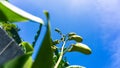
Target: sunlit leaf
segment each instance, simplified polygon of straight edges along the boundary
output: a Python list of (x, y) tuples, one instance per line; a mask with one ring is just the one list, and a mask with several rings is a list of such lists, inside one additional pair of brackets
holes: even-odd
[(71, 48), (68, 50), (71, 52), (75, 51), (80, 52), (86, 54), (91, 54), (91, 50), (87, 45), (80, 43), (75, 43), (77, 44), (73, 44)]
[(45, 24), (44, 23), (42, 19), (35, 16), (24, 11), (20, 9), (8, 2), (4, 0), (0, 0), (0, 21), (7, 22), (7, 21), (12, 22), (17, 22), (29, 20), (37, 22), (41, 24)]
[(50, 27), (49, 14), (47, 11), (44, 11), (45, 14), (47, 18), (47, 23), (46, 28), (47, 26), (46, 30), (47, 28), (44, 39), (43, 40), (42, 44), (38, 52), (38, 54), (33, 64), (32, 68), (53, 68), (53, 51), (51, 46), (54, 45), (52, 43), (50, 31)]
[(21, 44), (24, 49), (25, 49), (25, 53), (27, 54), (31, 54), (32, 55), (34, 49), (33, 48), (31, 44), (27, 42), (22, 42)]

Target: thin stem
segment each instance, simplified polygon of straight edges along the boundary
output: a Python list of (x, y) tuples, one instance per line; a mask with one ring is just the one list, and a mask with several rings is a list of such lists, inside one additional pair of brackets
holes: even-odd
[(64, 41), (62, 46), (60, 55), (58, 60), (54, 67), (54, 68), (58, 68), (59, 65), (62, 59), (64, 53), (64, 49), (66, 42), (67, 41)]
[(64, 50), (63, 55), (67, 52), (68, 52), (68, 51), (71, 47), (71, 45), (67, 47), (68, 48)]
[(36, 35), (35, 36), (33, 43), (32, 42), (33, 47), (34, 47), (39, 37), (41, 31), (42, 25), (41, 23), (39, 26), (39, 28)]

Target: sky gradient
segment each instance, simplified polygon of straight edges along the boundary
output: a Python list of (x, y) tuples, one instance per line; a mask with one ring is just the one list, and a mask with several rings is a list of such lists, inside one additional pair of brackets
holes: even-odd
[[(55, 39), (59, 36), (57, 34), (54, 30), (55, 28), (59, 28), (63, 33), (74, 32), (75, 32), (81, 36), (83, 37), (83, 43), (87, 44), (92, 50), (92, 54), (90, 55), (86, 55), (79, 53), (73, 52), (75, 53), (67, 53), (67, 55), (66, 56), (71, 65), (80, 65), (84, 66), (88, 68), (120, 68), (120, 46), (120, 31), (119, 33), (120, 27), (120, 10), (119, 5), (120, 7), (120, 1), (118, 0), (56, 0), (48, 0), (50, 1), (44, 0), (10, 0), (11, 3), (24, 10), (45, 20), (45, 17), (43, 13), (43, 10), (48, 10), (50, 14), (51, 20), (51, 31), (53, 39)], [(33, 37), (38, 28), (38, 24), (36, 23), (30, 22), (27, 22), (23, 23), (18, 23), (18, 26), (21, 28), (20, 35), (25, 41), (29, 41), (30, 43), (33, 41)], [(40, 36), (40, 40), (41, 38), (43, 36)], [(40, 43), (39, 41), (38, 44)]]

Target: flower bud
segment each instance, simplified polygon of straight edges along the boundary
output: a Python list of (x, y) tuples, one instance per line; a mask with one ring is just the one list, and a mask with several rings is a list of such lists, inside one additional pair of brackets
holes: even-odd
[(67, 35), (69, 36), (76, 35), (76, 33), (72, 32), (71, 32)]
[(45, 14), (48, 20), (49, 20), (49, 12), (46, 10), (44, 10), (44, 14)]
[(71, 65), (67, 67), (65, 68), (86, 68), (86, 67), (78, 65)]
[(82, 42), (83, 40), (81, 36), (77, 35), (73, 35), (69, 37), (69, 40), (75, 40), (77, 42)]
[(60, 43), (60, 40), (56, 40), (52, 43), (55, 45)]
[(71, 52), (75, 51), (80, 52), (86, 54), (91, 54), (91, 50), (87, 45), (80, 43), (75, 43), (77, 44), (73, 44), (69, 50), (69, 52)]
[(54, 30), (59, 33), (62, 32), (57, 28)]
[(55, 52), (57, 48), (54, 44), (53, 46), (51, 46), (52, 51)]

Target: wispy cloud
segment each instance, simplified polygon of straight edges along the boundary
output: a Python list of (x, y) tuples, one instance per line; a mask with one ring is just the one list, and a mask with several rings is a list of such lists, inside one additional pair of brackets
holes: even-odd
[(100, 24), (102, 29), (103, 36), (103, 40), (105, 45), (108, 45), (107, 48), (112, 54), (110, 55), (112, 55), (111, 58), (112, 62), (106, 67), (109, 68), (120, 68), (120, 63), (119, 65), (120, 61), (120, 10), (119, 5), (120, 7), (120, 1), (118, 0), (97, 0), (97, 4), (96, 4), (101, 17), (102, 23)]
[(111, 45), (113, 46), (111, 47), (113, 52), (113, 54), (111, 58), (113, 59), (113, 61), (111, 65), (112, 65), (111, 68), (120, 68), (120, 36), (118, 37), (113, 41)]
[[(107, 29), (111, 30), (109, 29), (113, 30), (111, 31), (116, 30), (120, 29), (119, 27), (120, 23), (120, 9), (119, 6), (120, 6), (119, 2), (120, 4), (119, 0), (98, 0), (97, 5), (99, 6), (98, 9), (99, 10), (103, 23), (102, 21), (102, 26), (105, 27), (106, 27), (107, 32), (108, 30)], [(104, 30), (105, 30), (105, 29), (104, 29)]]

